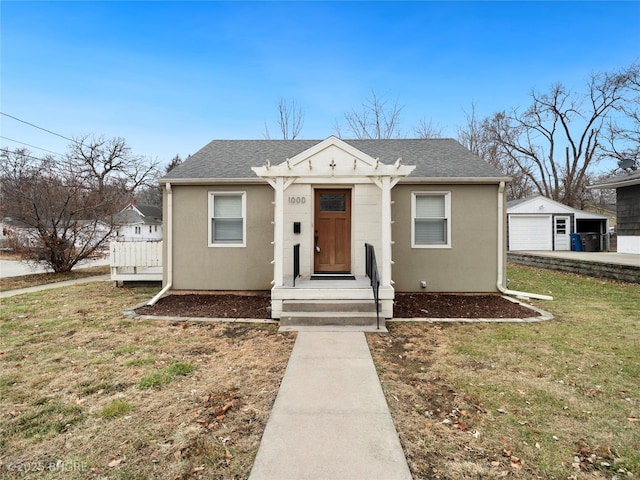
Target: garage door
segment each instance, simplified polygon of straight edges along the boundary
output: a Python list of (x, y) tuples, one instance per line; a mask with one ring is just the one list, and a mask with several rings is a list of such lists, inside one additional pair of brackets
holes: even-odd
[(552, 250), (552, 230), (551, 217), (547, 215), (542, 216), (538, 215), (525, 215), (521, 216), (509, 216), (509, 250), (513, 251), (522, 250), (537, 250), (548, 251)]

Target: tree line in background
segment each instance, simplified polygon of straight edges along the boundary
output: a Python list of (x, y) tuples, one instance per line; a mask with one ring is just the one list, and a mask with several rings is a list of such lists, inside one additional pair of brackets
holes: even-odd
[[(474, 103), (465, 115), (466, 124), (458, 129), (458, 141), (513, 180), (508, 184), (507, 199), (518, 199), (540, 194), (572, 207), (583, 208), (586, 203), (601, 203), (591, 195), (606, 195), (606, 191), (585, 190), (586, 185), (596, 180), (596, 165), (603, 159), (633, 159), (636, 169), (640, 159), (640, 64), (635, 63), (618, 71), (592, 74), (582, 92), (572, 92), (559, 83), (544, 92), (531, 91), (531, 104), (524, 109), (516, 107), (479, 119)], [(56, 272), (69, 271), (81, 261), (97, 254), (117, 228), (116, 215), (133, 200), (152, 205), (162, 205), (162, 190), (158, 185), (158, 178), (183, 162), (178, 154), (161, 170), (158, 161), (134, 154), (123, 138), (84, 136), (73, 139), (65, 156), (34, 157), (27, 149), (0, 150), (0, 218), (20, 222), (23, 231), (29, 231), (34, 242), (26, 241), (9, 228), (2, 237), (26, 258), (45, 263)], [(443, 131), (430, 120), (421, 119), (409, 136), (401, 127), (402, 105), (372, 91), (371, 95), (360, 106), (344, 113), (344, 123), (335, 122), (333, 128), (339, 138), (384, 139), (412, 136), (420, 138), (439, 138)], [(296, 102), (280, 98), (278, 105), (277, 126), (281, 137), (286, 140), (297, 139), (304, 125), (304, 112)], [(266, 121), (264, 137), (271, 138)]]
[[(586, 185), (596, 180), (598, 163), (604, 159), (633, 159), (637, 168), (640, 162), (640, 64), (634, 64), (613, 72), (595, 73), (587, 80), (583, 91), (570, 91), (561, 82), (551, 86), (548, 91), (532, 90), (530, 94), (531, 104), (525, 108), (515, 107), (497, 112), (485, 118), (477, 117), (475, 103), (465, 115), (466, 124), (458, 129), (457, 136), (459, 141), (477, 155), (514, 179), (508, 186), (507, 195), (509, 200), (525, 198), (538, 193), (574, 208), (584, 208), (585, 204), (598, 201), (593, 195), (608, 196), (611, 192), (585, 190)], [(401, 128), (402, 105), (372, 91), (371, 96), (362, 103), (361, 107), (345, 112), (343, 123), (335, 122), (333, 129), (339, 138), (385, 139), (406, 137), (408, 133)], [(281, 98), (278, 104), (277, 126), (283, 139), (294, 139), (300, 135), (304, 122), (304, 112), (298, 104)], [(437, 138), (442, 136), (442, 130), (430, 120), (422, 119), (408, 135), (420, 138)], [(271, 138), (265, 122), (265, 138)], [(599, 172), (605, 176), (613, 172)]]
[[(587, 80), (585, 92), (572, 92), (560, 83), (554, 85), (546, 92), (531, 91), (531, 105), (524, 109), (514, 108), (497, 112), (485, 118), (477, 118), (474, 105), (466, 115), (467, 125), (458, 131), (459, 141), (482, 158), (513, 178), (508, 193), (510, 199), (525, 198), (534, 194), (540, 194), (572, 207), (581, 208), (593, 201), (593, 191), (588, 191), (585, 187), (596, 180), (596, 167), (602, 159), (632, 159), (637, 169), (640, 159), (640, 64), (633, 65), (615, 72), (594, 74)], [(600, 172), (609, 175), (614, 172)]]

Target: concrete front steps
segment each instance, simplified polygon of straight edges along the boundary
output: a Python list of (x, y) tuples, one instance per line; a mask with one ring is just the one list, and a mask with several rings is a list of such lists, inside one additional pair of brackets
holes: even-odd
[[(373, 300), (284, 300), (280, 322), (281, 327), (347, 326), (368, 327), (376, 328), (377, 322), (375, 303)], [(384, 317), (380, 314), (380, 327), (384, 329)]]

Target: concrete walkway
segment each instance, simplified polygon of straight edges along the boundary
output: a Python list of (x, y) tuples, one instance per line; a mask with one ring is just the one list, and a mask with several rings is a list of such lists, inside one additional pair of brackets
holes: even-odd
[(411, 475), (380, 384), (364, 334), (360, 332), (336, 332), (300, 331), (298, 336), (261, 442), (249, 480), (411, 480)]
[(0, 298), (6, 298), (29, 293), (37, 292), (50, 289), (93, 282), (100, 281), (110, 281), (110, 274), (105, 274), (107, 275), (94, 276), (46, 284), (23, 288), (4, 291), (0, 291)]

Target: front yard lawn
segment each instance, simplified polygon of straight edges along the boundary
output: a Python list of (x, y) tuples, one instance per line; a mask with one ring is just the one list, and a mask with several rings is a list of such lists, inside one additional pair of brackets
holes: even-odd
[(391, 324), (389, 335), (369, 335), (368, 340), (391, 412), (415, 478), (468, 479), (516, 478), (545, 479), (640, 478), (640, 289), (638, 285), (612, 282), (513, 265), (509, 265), (510, 286), (517, 290), (554, 295), (554, 302), (538, 301), (536, 305), (555, 314), (555, 320), (531, 324)]
[[(279, 333), (271, 325), (146, 321), (123, 318), (122, 311), (152, 297), (158, 290), (115, 288), (108, 281), (45, 291), (1, 300), (0, 322), (0, 478), (76, 479), (95, 478), (126, 479), (159, 478), (240, 479), (248, 476), (296, 335)], [(528, 324), (391, 324), (388, 335), (368, 334), (368, 339), (385, 394), (415, 479), (482, 479), (501, 478), (548, 479), (639, 478), (640, 470), (640, 290), (637, 286), (509, 265), (511, 288), (554, 295), (556, 301), (535, 303), (556, 316), (553, 321)]]

